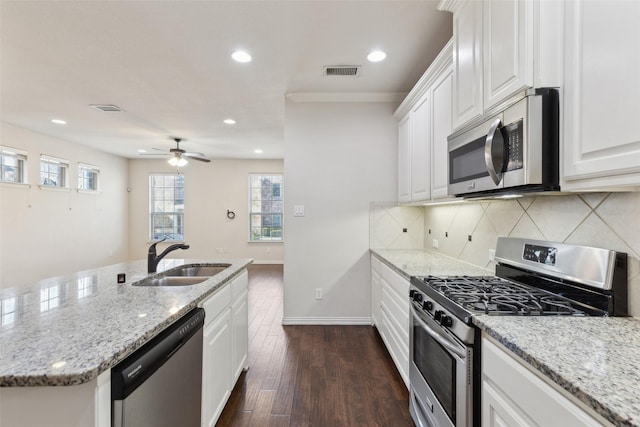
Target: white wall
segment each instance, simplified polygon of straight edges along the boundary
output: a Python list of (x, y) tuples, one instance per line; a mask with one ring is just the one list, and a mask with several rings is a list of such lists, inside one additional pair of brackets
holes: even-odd
[[(254, 263), (282, 263), (284, 258), (283, 243), (248, 243), (248, 174), (253, 173), (283, 173), (283, 160), (224, 160), (214, 159), (210, 164), (191, 160), (181, 171), (185, 177), (185, 242), (191, 246), (187, 251), (177, 250), (168, 255), (169, 258), (254, 258)], [(176, 169), (167, 164), (166, 159), (146, 160), (130, 160), (129, 165), (129, 217), (130, 229), (129, 250), (131, 259), (146, 259), (149, 242), (149, 173), (174, 173)], [(227, 219), (227, 209), (235, 212), (236, 216), (234, 220)], [(286, 175), (284, 181), (284, 198), (287, 199), (288, 183)], [(161, 243), (158, 248), (163, 249), (169, 244)], [(225, 252), (217, 252), (221, 248)]]
[[(122, 158), (4, 123), (0, 123), (1, 145), (17, 148), (28, 152), (27, 170), (30, 187), (20, 187), (9, 184), (0, 184), (0, 288), (25, 285), (44, 278), (128, 260), (127, 227), (127, 160)], [(39, 166), (41, 153), (69, 160), (70, 191), (43, 190), (39, 188)], [(100, 167), (100, 194), (81, 194), (77, 192), (77, 162), (87, 163)]]
[[(393, 114), (395, 103), (297, 103), (287, 99), (285, 114), (285, 234), (286, 238), (284, 276), (284, 324), (369, 323), (370, 315), (369, 206), (372, 200), (396, 200), (397, 152), (397, 124)], [(293, 205), (305, 205), (305, 217), (293, 217)], [(315, 300), (315, 288), (323, 288), (323, 300)]]

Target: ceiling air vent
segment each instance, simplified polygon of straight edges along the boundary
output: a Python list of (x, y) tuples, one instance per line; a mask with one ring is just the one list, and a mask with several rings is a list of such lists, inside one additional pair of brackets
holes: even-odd
[(359, 71), (360, 67), (351, 65), (349, 66), (324, 66), (324, 76), (335, 76), (356, 77), (359, 75)]
[(104, 112), (122, 112), (123, 110), (118, 107), (118, 106), (110, 104), (106, 105), (101, 105), (95, 104), (89, 106), (93, 108)]

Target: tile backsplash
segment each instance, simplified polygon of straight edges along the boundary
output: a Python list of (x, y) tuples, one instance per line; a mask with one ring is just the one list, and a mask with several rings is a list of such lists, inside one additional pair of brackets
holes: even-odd
[[(571, 195), (527, 197), (502, 201), (478, 201), (422, 207), (402, 207), (389, 204), (371, 204), (371, 247), (394, 249), (429, 249), (480, 266), (493, 269), (494, 265), (489, 259), (489, 249), (494, 249), (499, 236), (523, 237), (606, 248), (628, 253), (629, 267), (629, 309), (631, 315), (640, 318), (640, 192), (626, 193), (588, 193)], [(415, 241), (423, 237), (422, 246)], [(417, 224), (423, 219), (422, 228)], [(407, 234), (401, 231), (407, 227)]]

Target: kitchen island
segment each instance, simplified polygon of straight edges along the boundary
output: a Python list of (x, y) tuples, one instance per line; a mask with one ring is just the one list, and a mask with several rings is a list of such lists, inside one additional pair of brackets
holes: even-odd
[[(603, 424), (619, 426), (640, 426), (640, 372), (637, 368), (640, 363), (640, 322), (637, 318), (627, 317), (503, 316), (478, 315), (473, 318), (473, 323), (483, 331), (483, 340), (495, 342), (503, 350), (537, 376)], [(494, 272), (464, 263), (435, 252), (419, 250), (371, 250), (373, 256), (405, 278), (412, 276), (483, 275), (494, 274)]]
[[(1, 311), (0, 326), (0, 425), (8, 425), (15, 408), (33, 398), (38, 400), (38, 412), (51, 412), (52, 421), (59, 412), (68, 412), (70, 408), (60, 407), (65, 401), (75, 402), (77, 417), (68, 417), (62, 413), (60, 423), (53, 422), (48, 425), (107, 425), (110, 408), (109, 377), (111, 368), (167, 327), (245, 271), (252, 259), (207, 260), (197, 259), (164, 259), (158, 266), (159, 273), (186, 264), (230, 264), (228, 268), (201, 283), (185, 286), (147, 287), (131, 285), (136, 282), (148, 277), (146, 260), (123, 263), (43, 280), (32, 285), (0, 290)], [(125, 274), (126, 281), (118, 283), (118, 274)]]

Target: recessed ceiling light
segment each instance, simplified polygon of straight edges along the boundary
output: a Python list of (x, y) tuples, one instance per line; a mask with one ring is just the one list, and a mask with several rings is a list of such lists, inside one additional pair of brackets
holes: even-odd
[(224, 123), (230, 125), (236, 124), (236, 121), (234, 119), (228, 118), (224, 120)]
[(259, 149), (256, 149), (255, 148), (254, 153), (259, 154), (263, 153), (263, 150)]
[(137, 152), (140, 153), (146, 153), (146, 150), (144, 149), (138, 149)]
[(374, 51), (373, 51), (368, 54), (367, 59), (371, 62), (378, 62), (383, 61), (386, 57), (386, 53), (382, 51), (378, 50)]
[(245, 51), (237, 50), (239, 51), (234, 51), (231, 56), (235, 61), (243, 63), (247, 63), (251, 61), (252, 59), (251, 55)]
[(60, 124), (62, 125), (67, 124), (67, 122), (63, 120), (59, 119), (52, 119), (51, 122), (56, 124)]

